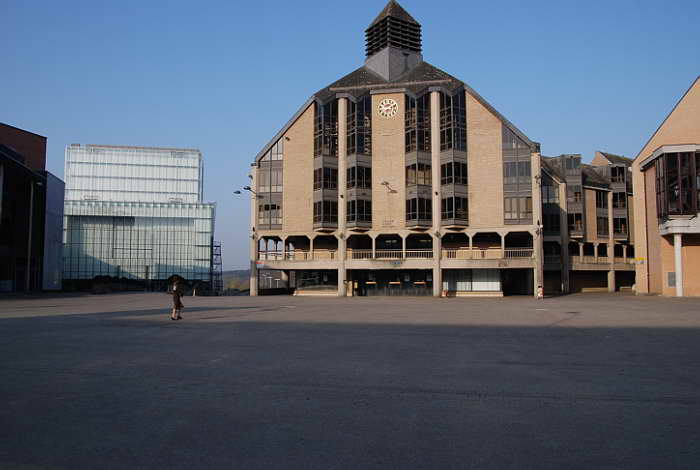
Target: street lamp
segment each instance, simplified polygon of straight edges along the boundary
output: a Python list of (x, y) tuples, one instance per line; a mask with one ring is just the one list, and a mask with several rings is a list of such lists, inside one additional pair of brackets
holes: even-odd
[[(256, 198), (260, 198), (264, 197), (260, 195), (254, 190), (249, 186), (244, 186), (242, 189), (245, 191), (247, 191), (254, 195)], [(232, 193), (238, 195), (242, 194), (241, 190), (237, 190)]]

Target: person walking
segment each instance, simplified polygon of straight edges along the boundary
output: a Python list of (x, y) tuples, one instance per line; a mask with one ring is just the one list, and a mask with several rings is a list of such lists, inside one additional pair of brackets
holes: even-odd
[(173, 300), (173, 307), (171, 315), (171, 320), (182, 320), (181, 311), (184, 307), (181, 301), (182, 293), (182, 288), (181, 284), (179, 280), (175, 280), (173, 284), (172, 292)]

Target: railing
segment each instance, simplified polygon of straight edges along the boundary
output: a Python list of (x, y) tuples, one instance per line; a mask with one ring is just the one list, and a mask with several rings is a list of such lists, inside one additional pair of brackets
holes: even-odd
[(373, 259), (373, 253), (371, 249), (367, 250), (368, 249), (362, 249), (360, 250), (356, 249), (348, 250), (348, 254), (347, 258), (350, 259), (360, 260), (367, 259)]
[(443, 259), (469, 260), (492, 259), (514, 259), (533, 258), (534, 250), (530, 248), (516, 249), (508, 249), (504, 250), (498, 249), (475, 249), (462, 248), (458, 249), (443, 249)]
[(382, 250), (375, 250), (375, 259), (403, 259), (403, 254), (402, 250), (390, 249), (386, 249)]
[(572, 259), (573, 263), (582, 264), (610, 264), (610, 259), (606, 256), (600, 256), (598, 257), (586, 255), (587, 256), (573, 256)]
[(614, 259), (614, 263), (617, 264), (635, 264), (634, 258), (615, 257)]
[(285, 260), (296, 261), (327, 260), (333, 260), (337, 258), (337, 250), (314, 250), (313, 252), (309, 251), (296, 250), (287, 252), (275, 251), (259, 252), (258, 256), (258, 260), (265, 261), (281, 261)]
[(416, 250), (406, 250), (406, 259), (433, 259), (433, 249), (418, 249)]

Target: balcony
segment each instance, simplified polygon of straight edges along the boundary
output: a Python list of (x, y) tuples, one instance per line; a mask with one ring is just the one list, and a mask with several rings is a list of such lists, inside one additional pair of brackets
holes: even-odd
[(487, 259), (491, 260), (500, 259), (530, 259), (534, 258), (534, 250), (531, 248), (503, 249), (475, 249), (462, 248), (460, 249), (446, 249), (442, 251), (443, 259), (474, 260), (483, 260)]

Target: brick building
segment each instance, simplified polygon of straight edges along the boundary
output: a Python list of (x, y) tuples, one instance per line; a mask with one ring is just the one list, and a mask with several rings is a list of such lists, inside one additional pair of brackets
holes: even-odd
[[(626, 261), (629, 227), (626, 211), (628, 163), (608, 160), (602, 152), (592, 166), (581, 165), (579, 157), (541, 158), (539, 144), (528, 137), (467, 84), (423, 60), (421, 24), (392, 0), (366, 30), (366, 57), (364, 65), (311, 96), (255, 158), (252, 171), (251, 294), (257, 295), (258, 269), (283, 270), (296, 294), (361, 295), (482, 295), (534, 294), (542, 284), (550, 291), (568, 291), (573, 288), (615, 289), (616, 278), (630, 285), (629, 279), (616, 272), (633, 272), (634, 267)], [(625, 215), (612, 203), (621, 197), (625, 194)], [(595, 226), (604, 218), (605, 232)], [(608, 209), (595, 204), (600, 197)], [(623, 186), (612, 175), (622, 175)], [(572, 219), (567, 210), (577, 211)]]

